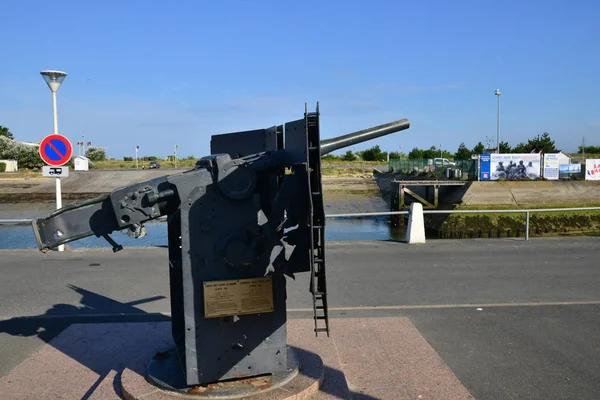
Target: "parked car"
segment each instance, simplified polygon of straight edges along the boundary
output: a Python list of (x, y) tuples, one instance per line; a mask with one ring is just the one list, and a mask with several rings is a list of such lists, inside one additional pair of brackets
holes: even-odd
[(434, 166), (437, 167), (442, 167), (446, 166), (450, 167), (454, 167), (457, 165), (453, 162), (452, 162), (445, 158), (435, 158), (434, 161)]
[(160, 168), (160, 164), (158, 162), (154, 161), (152, 161), (151, 163), (150, 161), (148, 168), (151, 169), (156, 169)]

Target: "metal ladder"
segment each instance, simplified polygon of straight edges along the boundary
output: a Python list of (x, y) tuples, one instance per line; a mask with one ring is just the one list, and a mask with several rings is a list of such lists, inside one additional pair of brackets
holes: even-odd
[(310, 226), (312, 235), (310, 251), (311, 263), (311, 270), (310, 289), (313, 299), (313, 307), (315, 327), (314, 331), (316, 336), (321, 332), (326, 332), (329, 337), (329, 328), (327, 298), (325, 254), (325, 217), (322, 190), (321, 177), (320, 141), (319, 124), (319, 110), (318, 105), (315, 113), (305, 113), (309, 152), (308, 156), (309, 164), (309, 184), (311, 207), (312, 212)]

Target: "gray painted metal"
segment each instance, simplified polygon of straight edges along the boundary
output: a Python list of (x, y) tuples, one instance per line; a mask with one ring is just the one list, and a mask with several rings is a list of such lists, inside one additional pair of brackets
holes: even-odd
[(347, 147), (393, 133), (410, 128), (410, 123), (408, 119), (400, 120), (370, 128), (333, 138), (324, 140), (321, 141), (321, 155), (325, 155), (339, 149)]
[[(139, 235), (144, 222), (168, 216), (169, 266), (173, 334), (186, 385), (197, 385), (229, 379), (282, 372), (288, 369), (286, 337), (286, 276), (311, 270), (311, 290), (315, 304), (315, 322), (325, 319), (325, 328), (315, 328), (315, 332), (328, 331), (325, 275), (324, 214), (321, 182), (319, 113), (309, 113), (305, 110), (303, 119), (267, 129), (213, 136), (211, 143), (213, 154), (199, 160), (194, 169), (137, 183), (114, 190), (111, 194), (60, 209), (46, 217), (35, 219), (32, 224), (40, 250), (45, 252), (63, 244), (92, 235), (104, 237), (116, 252), (123, 249), (108, 236), (112, 231), (128, 229), (133, 236)], [(212, 317), (204, 310), (204, 286), (206, 282), (258, 278), (271, 277), (274, 311)], [(343, 136), (330, 143), (335, 149), (408, 128), (408, 121), (404, 120)]]

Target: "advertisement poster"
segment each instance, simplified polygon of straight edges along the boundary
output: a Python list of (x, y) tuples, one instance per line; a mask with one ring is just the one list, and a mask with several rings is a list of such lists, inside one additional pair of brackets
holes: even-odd
[(560, 174), (574, 174), (581, 173), (581, 164), (560, 164)]
[(586, 169), (585, 180), (600, 180), (600, 159), (587, 159), (586, 162)]
[(481, 181), (485, 181), (490, 180), (490, 173), (491, 159), (490, 154), (481, 154), (479, 159), (480, 165), (479, 163), (480, 173), (479, 180)]
[(543, 175), (545, 179), (552, 180), (559, 180), (559, 173), (560, 163), (558, 154), (544, 154), (544, 168)]
[(540, 177), (541, 164), (540, 161), (540, 155), (538, 154), (524, 153), (526, 154), (491, 154), (491, 169), (490, 180), (497, 180), (501, 179), (512, 180), (524, 179), (528, 178), (534, 180)]

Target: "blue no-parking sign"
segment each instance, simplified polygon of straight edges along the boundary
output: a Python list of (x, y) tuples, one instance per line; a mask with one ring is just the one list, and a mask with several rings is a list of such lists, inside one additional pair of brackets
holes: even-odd
[(52, 134), (45, 137), (40, 144), (39, 152), (43, 161), (52, 166), (61, 166), (67, 163), (70, 159), (72, 155), (72, 146), (69, 140), (64, 136), (57, 134)]

